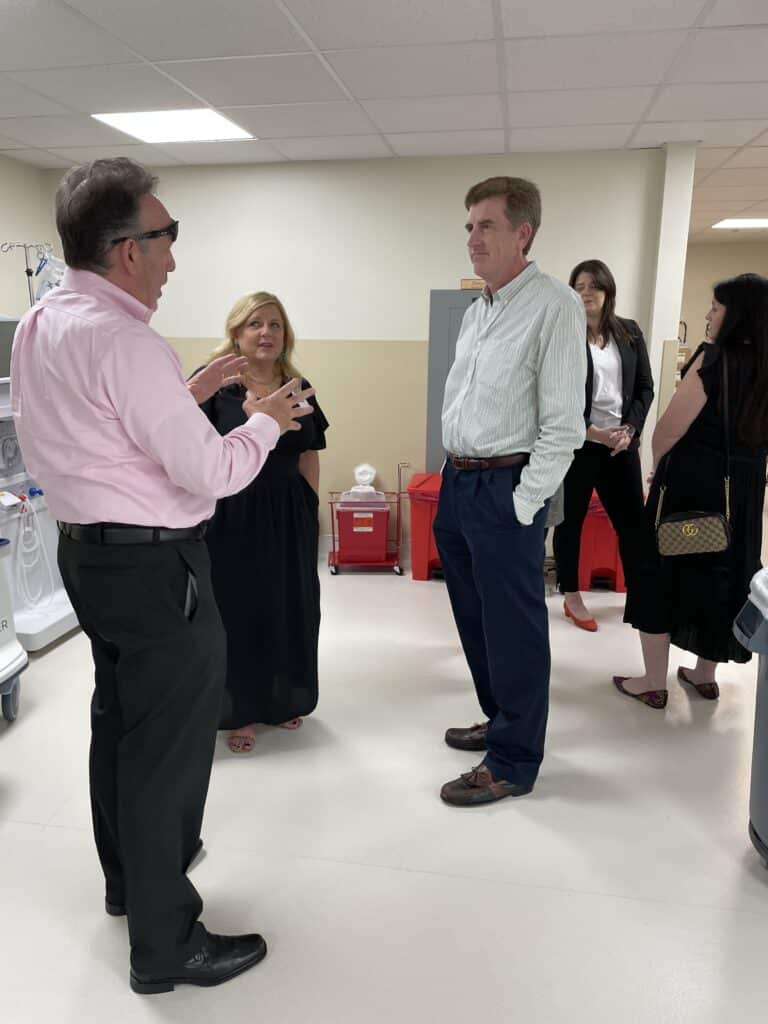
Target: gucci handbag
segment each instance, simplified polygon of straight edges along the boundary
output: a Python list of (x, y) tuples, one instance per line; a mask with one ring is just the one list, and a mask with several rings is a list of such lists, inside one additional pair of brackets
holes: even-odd
[(660, 555), (666, 558), (685, 555), (715, 554), (728, 550), (731, 541), (730, 518), (730, 440), (728, 418), (728, 381), (726, 353), (723, 349), (722, 356), (724, 446), (725, 452), (724, 499), (724, 515), (712, 512), (698, 511), (682, 512), (663, 517), (662, 512), (671, 457), (671, 451), (665, 460), (664, 472), (661, 485), (655, 522), (657, 546)]

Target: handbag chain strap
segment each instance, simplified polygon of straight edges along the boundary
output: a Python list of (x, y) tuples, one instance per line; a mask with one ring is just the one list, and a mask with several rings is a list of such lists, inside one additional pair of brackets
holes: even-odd
[[(725, 465), (724, 485), (725, 503), (725, 516), (726, 522), (730, 523), (730, 501), (731, 497), (730, 478), (730, 453), (729, 404), (729, 381), (727, 355), (727, 350), (723, 348), (721, 352), (722, 402), (724, 437)], [(673, 448), (664, 459), (664, 465), (656, 516), (655, 526), (657, 530), (661, 520), (663, 503), (667, 485), (667, 479)]]

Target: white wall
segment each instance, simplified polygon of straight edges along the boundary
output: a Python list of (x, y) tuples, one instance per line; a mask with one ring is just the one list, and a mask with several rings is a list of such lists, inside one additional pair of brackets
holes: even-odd
[[(47, 173), (25, 164), (0, 156), (0, 242), (15, 241), (49, 242), (55, 245), (56, 252), (61, 253), (54, 225), (50, 179)], [(23, 250), (15, 250), (5, 254), (0, 253), (0, 315), (19, 318), (29, 307), (29, 303)]]
[[(274, 290), (285, 302), (300, 338), (366, 340), (425, 340), (428, 335), (429, 290), (458, 287), (461, 277), (473, 274), (465, 250), (463, 198), (469, 185), (494, 174), (513, 174), (534, 179), (543, 191), (544, 223), (532, 253), (544, 269), (563, 278), (581, 258), (602, 257), (614, 270), (620, 289), (619, 312), (648, 323), (663, 174), (663, 153), (651, 151), (525, 155), (521, 156), (326, 162), (195, 168), (162, 168), (159, 195), (182, 227), (175, 249), (179, 268), (170, 280), (153, 326), (171, 337), (218, 337), (232, 302), (247, 290)], [(50, 174), (51, 189), (59, 176)]]
[(746, 272), (753, 272), (768, 276), (768, 243), (740, 243), (712, 243), (692, 244), (688, 248), (681, 317), (688, 325), (688, 343), (694, 347), (704, 338), (705, 323), (704, 318), (710, 306), (713, 285), (719, 281)]

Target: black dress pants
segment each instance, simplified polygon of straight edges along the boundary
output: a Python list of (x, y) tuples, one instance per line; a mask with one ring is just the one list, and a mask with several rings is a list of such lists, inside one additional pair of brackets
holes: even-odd
[(581, 534), (593, 489), (596, 490), (616, 532), (625, 576), (628, 581), (632, 578), (639, 554), (644, 502), (641, 467), (638, 449), (631, 449), (614, 456), (607, 446), (587, 441), (583, 447), (575, 452), (574, 459), (564, 481), (564, 521), (555, 529), (553, 543), (559, 589), (564, 593), (579, 591), (578, 572)]
[(185, 871), (200, 833), (225, 679), (226, 657), (225, 635), (212, 593), (207, 545), (200, 539), (136, 545), (100, 545), (59, 537), (59, 566), (66, 589), (82, 627), (91, 643), (95, 669), (95, 687), (91, 710), (90, 786), (95, 839), (106, 882), (107, 900), (127, 905), (132, 967), (145, 970), (176, 968), (199, 945), (202, 928), (196, 924), (203, 904)]

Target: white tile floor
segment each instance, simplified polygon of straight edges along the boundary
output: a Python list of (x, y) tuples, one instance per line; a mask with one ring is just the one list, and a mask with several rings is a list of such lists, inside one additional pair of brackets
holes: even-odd
[(490, 1019), (552, 1024), (683, 1024), (764, 1023), (767, 987), (764, 961), (768, 940), (768, 874), (746, 838), (755, 664), (725, 670), (719, 706), (692, 698), (673, 683), (667, 713), (653, 712), (614, 693), (611, 673), (631, 673), (640, 667), (637, 639), (620, 621), (620, 598), (612, 594), (591, 595), (602, 631), (589, 637), (562, 620), (559, 601), (552, 598), (553, 694), (546, 763), (533, 796), (480, 809), (449, 809), (438, 800), (438, 785), (474, 764), (475, 755), (449, 750), (442, 742), (443, 729), (479, 718), (442, 585), (383, 576), (324, 575), (321, 705), (299, 733), (264, 729), (253, 756), (236, 758), (219, 744), (203, 830), (208, 854), (192, 875), (206, 901), (205, 921), (212, 930), (262, 930), (271, 945), (268, 960), (244, 977), (213, 990), (180, 988), (173, 994), (143, 999), (128, 990), (126, 924), (103, 914), (103, 888), (90, 834), (86, 773), (89, 683), (89, 649), (80, 634), (34, 660), (24, 678), (20, 718), (0, 727), (0, 1018), (8, 1024), (259, 1021), (280, 1024), (472, 1023)]

